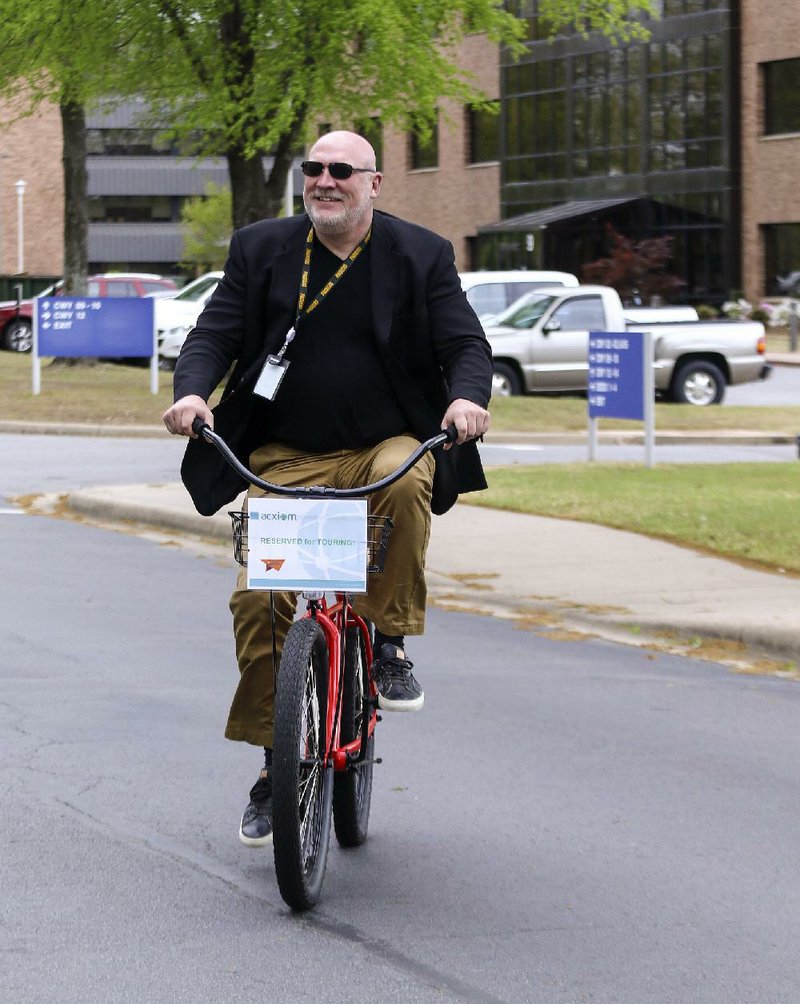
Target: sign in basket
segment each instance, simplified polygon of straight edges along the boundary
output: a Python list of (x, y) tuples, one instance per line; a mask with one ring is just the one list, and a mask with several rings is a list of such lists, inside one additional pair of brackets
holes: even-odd
[(249, 500), (247, 578), (247, 588), (269, 590), (366, 592), (368, 539), (367, 530), (367, 502), (363, 499), (305, 499), (260, 498)]

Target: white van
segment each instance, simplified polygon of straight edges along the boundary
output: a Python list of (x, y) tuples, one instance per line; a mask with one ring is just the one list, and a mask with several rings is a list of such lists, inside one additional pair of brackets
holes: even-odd
[(460, 279), (468, 301), (478, 316), (482, 320), (501, 312), (522, 295), (536, 288), (547, 286), (578, 286), (579, 282), (576, 276), (566, 272), (538, 270), (533, 271), (517, 270), (507, 271), (487, 271), (465, 272), (460, 274)]

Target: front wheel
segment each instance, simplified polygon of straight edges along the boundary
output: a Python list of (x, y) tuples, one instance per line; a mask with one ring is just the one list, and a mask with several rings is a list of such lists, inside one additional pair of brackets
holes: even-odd
[(29, 352), (32, 347), (32, 327), (30, 321), (23, 318), (16, 318), (9, 323), (5, 329), (3, 336), (3, 340), (5, 348), (11, 351), (20, 352)]
[[(339, 844), (344, 847), (354, 847), (362, 844), (366, 841), (371, 801), (373, 775), (374, 731), (367, 742), (366, 761), (335, 775), (333, 808), (335, 833)], [(345, 664), (342, 688), (341, 739), (343, 746), (361, 736), (365, 712), (369, 713), (364, 703), (369, 697), (369, 683), (365, 641), (360, 628), (353, 626), (347, 631)]]
[(277, 677), (272, 779), (273, 839), (276, 875), (282, 898), (294, 910), (305, 910), (315, 905), (321, 894), (329, 846), (333, 786), (332, 769), (325, 766), (325, 729), (327, 701), (328, 662), (327, 645), (321, 627), (311, 618), (305, 618), (293, 624), (287, 635)]
[(721, 369), (715, 364), (705, 360), (688, 361), (680, 366), (673, 378), (671, 393), (674, 401), (699, 406), (718, 404), (722, 401), (726, 386), (726, 379)]

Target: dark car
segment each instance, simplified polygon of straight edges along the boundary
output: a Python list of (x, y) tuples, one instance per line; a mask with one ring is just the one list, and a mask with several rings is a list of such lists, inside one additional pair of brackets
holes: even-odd
[[(107, 273), (88, 276), (87, 297), (140, 297), (168, 291), (173, 292), (178, 289), (174, 280), (147, 273)], [(32, 348), (33, 298), (19, 301), (6, 301), (0, 304), (0, 345), (9, 351), (26, 352)], [(59, 295), (63, 284), (59, 282), (39, 295)]]

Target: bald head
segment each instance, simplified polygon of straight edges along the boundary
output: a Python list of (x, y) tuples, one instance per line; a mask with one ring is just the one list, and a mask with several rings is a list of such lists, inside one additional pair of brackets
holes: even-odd
[[(368, 168), (373, 170), (377, 168), (375, 151), (371, 145), (365, 138), (354, 132), (342, 130), (327, 133), (320, 137), (312, 147), (309, 155), (309, 159), (327, 162), (339, 160), (349, 163), (354, 167)], [(342, 156), (328, 156), (327, 151), (340, 151)]]

